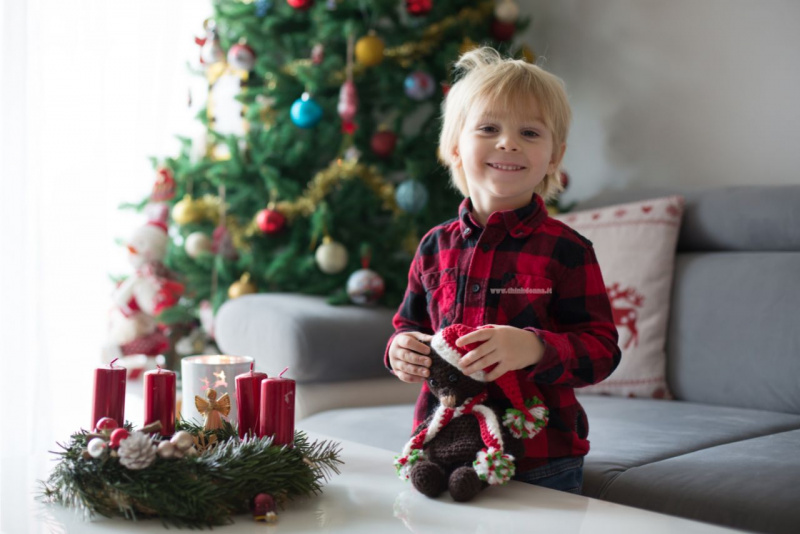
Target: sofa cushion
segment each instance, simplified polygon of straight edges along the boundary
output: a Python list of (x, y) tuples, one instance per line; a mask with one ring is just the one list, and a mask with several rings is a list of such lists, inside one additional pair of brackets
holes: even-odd
[[(800, 416), (760, 411), (700, 405), (686, 402), (665, 402), (648, 399), (632, 399), (598, 396), (586, 396), (579, 399), (588, 414), (591, 448), (584, 465), (584, 495), (603, 499), (614, 480), (629, 469), (691, 453), (726, 443), (750, 439), (777, 432), (800, 429)], [(316, 414), (298, 423), (298, 428), (399, 452), (411, 434), (413, 405), (404, 405), (332, 410)]]
[(587, 238), (593, 243), (611, 304), (615, 324), (620, 334), (619, 345), (622, 352), (620, 365), (608, 378), (597, 384), (576, 391), (579, 393), (611, 394), (619, 396), (665, 398), (671, 397), (666, 382), (665, 345), (676, 244), (681, 221), (683, 199), (679, 195), (565, 214), (557, 217)]
[(300, 383), (346, 381), (390, 376), (383, 363), (383, 355), (387, 341), (394, 330), (391, 323), (394, 311), (384, 307), (330, 306), (323, 297), (293, 294), (272, 293), (247, 295), (227, 302), (218, 311), (215, 328), (216, 339), (221, 349), (227, 354), (246, 355), (255, 358), (257, 368), (272, 375), (289, 366), (288, 376)]
[(800, 429), (718, 446), (630, 469), (619, 476), (611, 483), (604, 495), (604, 499), (622, 504), (753, 531), (776, 533), (796, 533), (800, 525), (800, 464), (797, 457), (800, 440)]
[(678, 245), (678, 251), (800, 251), (800, 197), (800, 187), (794, 186), (734, 186), (703, 189), (669, 188), (632, 188), (605, 191), (581, 202), (577, 209), (589, 209), (627, 202), (639, 201), (678, 193), (687, 200)]
[(672, 297), (672, 311), (667, 343), (668, 381), (675, 395), (681, 399), (695, 402), (744, 407), (800, 414), (800, 330), (798, 321), (800, 302), (800, 252), (719, 252), (707, 253), (679, 254), (676, 261), (676, 271)]
[(726, 443), (754, 438), (776, 432), (800, 429), (800, 416), (795, 415), (726, 407), (710, 406), (686, 402), (663, 402), (655, 400), (587, 396), (579, 399), (588, 415), (591, 448), (584, 467), (584, 495), (605, 499), (607, 491), (621, 474), (632, 468), (680, 456)]

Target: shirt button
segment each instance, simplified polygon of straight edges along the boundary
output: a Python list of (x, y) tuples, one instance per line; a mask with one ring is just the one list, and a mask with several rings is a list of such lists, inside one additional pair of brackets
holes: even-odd
[(463, 233), (464, 236), (469, 236), (471, 232), (472, 231), (468, 228), (464, 230)]
[(473, 293), (477, 293), (479, 292), (481, 288), (480, 284), (476, 283), (472, 285), (472, 291)]

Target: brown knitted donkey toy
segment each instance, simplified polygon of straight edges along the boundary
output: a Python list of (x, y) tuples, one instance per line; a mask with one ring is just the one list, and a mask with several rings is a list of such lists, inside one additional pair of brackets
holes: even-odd
[(468, 377), (459, 370), (458, 360), (478, 344), (456, 347), (455, 340), (475, 329), (456, 323), (437, 333), (431, 341), (431, 363), (428, 387), (439, 401), (439, 406), (416, 430), (395, 463), (400, 479), (410, 479), (417, 490), (429, 497), (437, 497), (447, 489), (455, 501), (464, 502), (470, 500), (488, 485), (506, 484), (513, 476), (515, 469), (515, 457), (524, 454), (522, 438), (532, 437), (547, 424), (547, 410), (538, 398), (524, 403), (514, 371), (504, 374), (496, 382), (509, 398), (513, 407), (505, 409), (496, 402), (488, 402), (487, 384), (483, 370)]

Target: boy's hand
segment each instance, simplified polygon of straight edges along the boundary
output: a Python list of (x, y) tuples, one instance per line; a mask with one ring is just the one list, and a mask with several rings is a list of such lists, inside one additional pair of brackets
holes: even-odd
[(542, 358), (544, 351), (544, 346), (537, 336), (532, 332), (505, 325), (490, 325), (493, 327), (479, 329), (464, 335), (456, 340), (456, 346), (460, 347), (474, 343), (484, 341), (480, 346), (472, 350), (460, 359), (459, 365), (463, 373), (467, 375), (480, 371), (492, 365), (497, 364), (486, 376), (487, 381), (493, 381), (509, 371), (521, 369), (538, 363)]
[(393, 340), (389, 350), (389, 361), (392, 369), (397, 377), (404, 382), (413, 383), (423, 382), (427, 377), (429, 373), (428, 369), (431, 364), (431, 359), (427, 356), (430, 352), (430, 347), (422, 342), (431, 342), (432, 336), (418, 332), (406, 332), (397, 335)]

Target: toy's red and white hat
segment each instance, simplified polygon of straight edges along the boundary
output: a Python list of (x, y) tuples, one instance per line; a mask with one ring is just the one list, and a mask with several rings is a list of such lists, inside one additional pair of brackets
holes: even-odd
[[(456, 340), (465, 335), (478, 329), (461, 324), (453, 324), (441, 330), (434, 335), (431, 342), (431, 347), (444, 359), (453, 366), (460, 370), (459, 365), (460, 359), (472, 350), (482, 344), (481, 342), (458, 347), (456, 345)], [(486, 382), (486, 376), (484, 370), (471, 374), (470, 378), (482, 382)]]
[[(523, 397), (515, 371), (508, 371), (493, 382), (499, 386), (514, 407), (509, 410), (503, 422), (509, 429), (515, 437), (531, 438), (541, 430), (547, 423), (549, 413), (540, 396), (536, 395), (527, 401)], [(469, 333), (483, 328), (492, 328), (492, 326), (472, 327), (456, 323), (441, 330), (434, 335), (431, 342), (431, 347), (445, 360), (460, 371), (459, 363), (460, 359), (483, 342), (469, 344), (462, 347), (456, 346), (456, 340)], [(473, 379), (482, 382), (486, 382), (486, 372), (490, 370), (495, 366), (491, 366), (468, 376)]]

